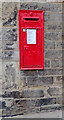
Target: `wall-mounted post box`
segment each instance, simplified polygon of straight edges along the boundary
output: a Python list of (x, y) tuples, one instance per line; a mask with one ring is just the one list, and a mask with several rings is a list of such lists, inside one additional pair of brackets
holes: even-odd
[(40, 69), (44, 69), (44, 14), (43, 10), (19, 10), (19, 42), (20, 58), (20, 69), (23, 70), (32, 70), (36, 69), (34, 70), (38, 69), (36, 70)]

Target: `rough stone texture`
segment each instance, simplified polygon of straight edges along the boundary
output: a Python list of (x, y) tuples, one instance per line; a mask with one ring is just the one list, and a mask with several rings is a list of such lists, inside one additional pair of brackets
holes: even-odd
[(45, 53), (45, 58), (52, 59), (60, 59), (61, 58), (62, 60), (62, 50), (46, 50)]
[[(2, 17), (3, 25), (6, 26), (13, 26), (11, 25), (16, 26), (17, 24), (17, 16), (19, 7), (19, 3), (13, 2), (3, 2), (2, 5)], [(4, 6), (5, 6), (5, 7), (4, 8)]]
[(11, 58), (12, 62), (14, 60), (18, 61), (19, 57), (18, 54), (19, 56), (19, 50), (17, 38), (17, 29), (15, 28), (4, 28), (2, 31), (2, 37), (3, 45), (2, 43), (3, 51), (3, 56), (2, 57), (4, 61), (5, 59), (8, 60), (6, 59), (10, 60)]
[(18, 63), (14, 62), (3, 62), (3, 79), (2, 84), (3, 82), (2, 88), (3, 88), (2, 92), (4, 92), (8, 91), (8, 92), (12, 90), (13, 89), (18, 89), (20, 84), (20, 80), (19, 69), (18, 71), (19, 67), (18, 69)]
[(53, 41), (54, 42), (47, 40), (45, 42), (45, 49), (55, 49), (55, 42)]
[(62, 30), (62, 23), (58, 24), (54, 22), (52, 25), (52, 22), (49, 23), (45, 24), (45, 29), (48, 31), (52, 31), (50, 30), (54, 31), (58, 31)]
[(51, 63), (51, 67), (53, 68), (57, 67), (56, 68), (60, 67), (61, 69), (62, 65), (62, 60), (52, 60)]
[(58, 49), (64, 49), (64, 45), (62, 41), (57, 41), (59, 42), (56, 42), (55, 48)]
[(27, 81), (28, 86), (40, 86), (53, 84), (53, 77), (37, 77), (39, 78), (35, 77), (29, 77), (28, 76)]
[(59, 91), (62, 90), (58, 87), (51, 87), (53, 88), (50, 87), (47, 91), (50, 95), (51, 96), (59, 96), (61, 92)]
[[(0, 87), (2, 83), (2, 92), (0, 95), (0, 97), (3, 97), (3, 101), (0, 102), (0, 108), (2, 107), (2, 115), (5, 116), (12, 116), (21, 114), (21, 115), (29, 113), (35, 113), (40, 112), (45, 110), (45, 106), (47, 106), (47, 111), (49, 107), (50, 111), (51, 109), (52, 108), (47, 105), (51, 105), (53, 108), (53, 106), (58, 104), (61, 106), (56, 108), (57, 109), (61, 109), (62, 102), (61, 92), (62, 94), (62, 50), (62, 46), (64, 49), (62, 42), (62, 4), (60, 3), (52, 3), (54, 0), (53, 1), (49, 0), (32, 0), (29, 2), (25, 0), (21, 0), (24, 2), (3, 2), (2, 5), (2, 21), (3, 25), (2, 28), (2, 33), (0, 29)], [(19, 35), (18, 26), (18, 19), (17, 17), (19, 8), (20, 9), (25, 9), (40, 10), (44, 10), (44, 41), (45, 39), (44, 46), (45, 50), (44, 51), (45, 54), (44, 55), (45, 60), (44, 61), (45, 65), (44, 70), (29, 70), (23, 71), (19, 69), (19, 42), (18, 37), (19, 39), (18, 33)], [(57, 0), (55, 0), (55, 2), (62, 2), (62, 0), (61, 1)], [(3, 73), (3, 77), (2, 75), (1, 73)], [(2, 36), (1, 37), (1, 32), (2, 34)]]
[(48, 40), (53, 41), (51, 40), (56, 41), (61, 40), (62, 33), (58, 32), (45, 32), (45, 40)]

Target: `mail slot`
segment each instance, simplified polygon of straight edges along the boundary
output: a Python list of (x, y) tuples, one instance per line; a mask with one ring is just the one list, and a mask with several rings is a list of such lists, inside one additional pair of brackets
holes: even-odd
[(20, 60), (20, 70), (33, 70), (44, 69), (44, 11), (42, 10), (19, 10), (19, 44)]

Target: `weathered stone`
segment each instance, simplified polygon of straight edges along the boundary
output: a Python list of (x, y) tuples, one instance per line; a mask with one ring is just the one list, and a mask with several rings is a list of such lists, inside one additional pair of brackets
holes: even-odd
[(53, 105), (55, 104), (51, 105), (49, 105), (41, 106), (40, 109), (41, 113), (43, 111), (47, 112), (50, 111), (51, 112), (57, 110), (62, 110), (62, 105), (57, 104)]
[(62, 81), (63, 79), (63, 77), (61, 76), (56, 76), (56, 81)]
[(60, 4), (56, 4), (52, 3), (54, 4), (48, 3), (39, 3), (39, 9), (46, 11), (57, 12), (61, 12), (62, 10), (62, 5)]
[(57, 24), (62, 22), (62, 13), (52, 13), (52, 14), (48, 12), (45, 12), (44, 18), (45, 22), (57, 22)]
[(17, 60), (17, 62), (19, 58), (18, 54), (19, 56), (19, 53), (18, 48), (19, 50), (18, 45), (19, 44), (17, 40), (17, 32), (16, 28), (5, 28), (2, 30), (2, 34), (3, 48), (2, 59), (5, 60)]
[(19, 72), (18, 63), (14, 62), (3, 62), (3, 73), (4, 77), (3, 75), (3, 79), (2, 83), (3, 81), (2, 85), (3, 83), (2, 88), (4, 92), (7, 90), (8, 90), (8, 92), (12, 90), (12, 89), (16, 89), (19, 88), (20, 78)]
[(2, 28), (0, 28), (0, 42), (2, 42)]
[(22, 97), (25, 98), (35, 98), (44, 97), (44, 93), (43, 90), (38, 89), (34, 90), (36, 89), (32, 90), (23, 90), (22, 93)]
[(60, 91), (59, 87), (52, 87), (51, 89), (51, 87), (46, 91), (48, 92), (50, 96), (59, 96), (61, 92)]
[(55, 49), (55, 43), (56, 42), (52, 41), (47, 40), (49, 41), (46, 40), (44, 44), (45, 45), (45, 49)]
[(45, 32), (45, 40), (51, 40), (56, 41), (60, 40), (62, 35), (61, 32)]
[(37, 0), (26, 0), (28, 1), (24, 0), (20, 0), (20, 1), (25, 2), (36, 2), (47, 3), (45, 2), (51, 3), (49, 2), (54, 3), (55, 3), (55, 4), (59, 2), (62, 3), (64, 0), (42, 0), (44, 1), (40, 0), (41, 1)]
[(2, 36), (3, 46), (3, 50), (9, 50), (7, 51), (12, 50), (15, 51), (13, 50), (18, 50), (18, 45), (19, 43), (17, 41), (17, 29), (15, 28), (3, 28), (2, 31)]
[(27, 86), (26, 79), (26, 77), (22, 77), (20, 74), (20, 87), (24, 87)]
[(18, 91), (5, 91), (3, 95), (2, 93), (2, 97), (5, 98), (21, 98), (22, 96), (22, 92)]
[(54, 59), (52, 60), (62, 58), (62, 50), (46, 50), (45, 53), (45, 58), (50, 59)]
[(13, 61), (17, 61), (18, 63), (19, 59), (19, 51), (15, 50), (17, 51), (13, 50), (5, 50), (7, 51), (3, 51), (2, 54), (2, 60), (5, 61), (9, 61), (9, 60)]
[(4, 98), (11, 98), (9, 97), (16, 98), (33, 98), (44, 97), (44, 95), (43, 90), (37, 89), (35, 90), (22, 90), (21, 92), (19, 91), (13, 91), (9, 92), (9, 91), (4, 93), (2, 96)]
[(50, 76), (57, 75), (62, 75), (62, 69), (43, 69), (45, 70), (38, 71), (38, 74), (41, 76), (52, 75)]
[[(34, 3), (30, 1), (32, 3), (27, 2), (29, 3), (21, 3), (20, 6), (21, 9), (37, 9), (47, 11), (51, 11), (54, 12), (52, 11), (57, 12), (61, 12), (62, 10), (62, 5), (61, 4), (57, 4), (45, 3), (37, 3), (40, 2), (36, 0), (32, 0), (34, 1)], [(44, 2), (46, 0), (42, 1)], [(23, 0), (23, 2), (24, 2), (24, 1)]]
[(64, 49), (64, 45), (62, 41), (57, 41), (59, 42), (56, 42), (55, 48), (58, 49)]
[(14, 104), (15, 106), (19, 106), (19, 105), (23, 107), (23, 105), (25, 109), (28, 109), (28, 107), (31, 108), (32, 107), (36, 107), (34, 106), (38, 107), (44, 105), (56, 104), (56, 98), (43, 98), (45, 99), (40, 99), (28, 100), (13, 100), (15, 101)]
[(51, 63), (51, 67), (53, 68), (62, 67), (62, 60), (52, 60)]
[(58, 31), (62, 30), (62, 24), (52, 23), (53, 22), (45, 24), (45, 29), (49, 31), (53, 30), (53, 31), (57, 30), (55, 31), (60, 30)]
[[(17, 24), (17, 16), (19, 7), (19, 3), (17, 2), (3, 2), (2, 5), (2, 14), (3, 26), (16, 26)], [(4, 8), (4, 6), (5, 6), (5, 7)]]
[(46, 85), (53, 84), (53, 77), (29, 77), (28, 76), (27, 81), (28, 86), (41, 86)]
[(20, 75), (23, 76), (37, 76), (38, 75), (38, 71), (36, 70), (31, 70), (33, 71), (29, 70), (31, 71), (28, 70), (26, 71), (20, 71)]

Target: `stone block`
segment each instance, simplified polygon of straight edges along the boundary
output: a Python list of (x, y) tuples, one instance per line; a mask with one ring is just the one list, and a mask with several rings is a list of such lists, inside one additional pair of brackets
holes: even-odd
[(45, 58), (50, 59), (54, 59), (52, 60), (57, 59), (62, 59), (62, 50), (46, 50), (45, 53)]
[(5, 61), (13, 61), (11, 62), (15, 61), (18, 62), (19, 60), (19, 51), (17, 49), (16, 51), (10, 50), (6, 50), (2, 52), (2, 60)]
[(17, 2), (3, 2), (2, 5), (2, 18), (3, 26), (17, 26), (17, 14), (18, 16), (19, 3)]
[(17, 29), (15, 28), (3, 28), (2, 31), (2, 45), (3, 49), (2, 58), (4, 61), (7, 60), (14, 60), (18, 61), (19, 59), (19, 42), (17, 40)]
[(18, 50), (18, 46), (19, 44), (17, 40), (17, 29), (15, 28), (2, 28), (2, 38), (3, 46), (3, 50), (9, 50), (7, 51), (12, 50)]
[(15, 91), (17, 90), (13, 91), (15, 90), (13, 90), (9, 92), (10, 91), (5, 91), (5, 93), (1, 96), (4, 98), (18, 98), (16, 99), (20, 98), (18, 99), (23, 98), (37, 98), (44, 97), (44, 93), (42, 89), (33, 89), (35, 90), (29, 89), (21, 89), (23, 90), (18, 91), (20, 90)]
[(50, 31), (61, 31), (62, 29), (62, 23), (59, 24), (58, 22), (58, 24), (54, 22), (53, 23), (51, 22), (46, 24), (45, 22), (45, 30)]
[(23, 90), (22, 93), (22, 97), (25, 98), (37, 98), (44, 97), (44, 93), (43, 90), (39, 89), (35, 89), (31, 90), (32, 89), (26, 89), (28, 90)]
[(57, 67), (62, 68), (62, 60), (52, 60), (51, 63), (51, 67), (54, 68), (59, 68)]
[[(38, 10), (51, 11), (51, 12), (61, 12), (62, 11), (62, 5), (61, 4), (51, 4), (51, 3), (46, 3), (46, 2), (44, 3), (45, 0), (44, 1), (41, 1), (39, 2), (38, 0), (33, 0), (33, 2), (30, 1), (30, 2), (27, 2), (27, 1), (25, 3), (22, 3), (21, 1), (20, 6), (21, 9), (38, 9)], [(40, 2), (42, 2), (40, 3)], [(23, 2), (24, 2), (24, 1)], [(31, 2), (31, 3), (30, 2)]]
[(63, 80), (63, 76), (56, 76), (56, 81), (58, 82)]
[(49, 40), (52, 41), (50, 40), (56, 41), (61, 40), (62, 34), (61, 32), (45, 32), (44, 36), (45, 34), (44, 38), (45, 36), (45, 40)]
[(2, 88), (3, 95), (4, 93), (5, 92), (7, 91), (10, 92), (14, 89), (15, 91), (15, 89), (19, 89), (20, 83), (20, 78), (19, 67), (17, 62), (13, 62), (9, 61), (10, 62), (3, 62), (3, 75)]
[(45, 98), (41, 99), (35, 99), (31, 100), (33, 99), (29, 100), (16, 100), (15, 98), (14, 102), (14, 105), (17, 106), (21, 106), (25, 108), (26, 109), (28, 109), (28, 106), (30, 108), (39, 107), (43, 105), (48, 105), (57, 103), (56, 102), (56, 98)]
[[(53, 84), (53, 77), (27, 77), (27, 83), (29, 87), (32, 86), (41, 86), (46, 85), (44, 86), (51, 84), (49, 85)], [(41, 75), (42, 75), (42, 74), (41, 73)]]
[(54, 22), (58, 24), (58, 23), (62, 23), (62, 13), (55, 13), (45, 12), (44, 17), (44, 21), (46, 22), (50, 22), (48, 23), (53, 22)]
[(58, 49), (64, 49), (64, 45), (62, 41), (57, 41), (55, 45), (55, 48)]
[(44, 47), (45, 45), (45, 49), (55, 49), (55, 42), (53, 41), (45, 40)]
[(28, 70), (24, 71), (26, 70), (21, 70), (20, 72), (20, 76), (25, 76), (23, 77), (30, 76), (37, 76), (38, 75), (38, 71), (36, 70)]
[(43, 69), (45, 70), (38, 71), (38, 75), (40, 76), (44, 76), (49, 75), (47, 76), (52, 75), (50, 76), (58, 75), (62, 75), (62, 69)]
[(60, 96), (60, 94), (62, 94), (61, 88), (54, 86), (56, 87), (49, 87), (49, 89), (47, 91), (50, 96)]

